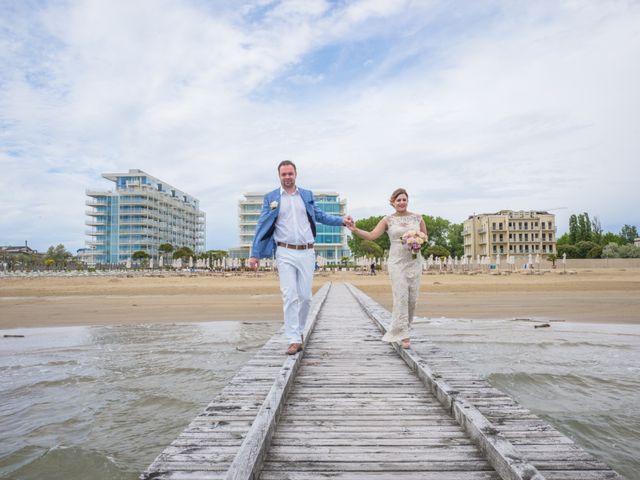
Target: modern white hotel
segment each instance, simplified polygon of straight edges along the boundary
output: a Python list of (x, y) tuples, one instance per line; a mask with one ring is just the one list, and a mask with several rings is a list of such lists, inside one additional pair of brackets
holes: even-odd
[(86, 233), (90, 237), (83, 257), (89, 265), (104, 264), (120, 264), (129, 260), (135, 251), (145, 251), (157, 261), (159, 245), (169, 242), (174, 248), (189, 247), (197, 253), (205, 251), (205, 213), (199, 209), (199, 202), (196, 198), (141, 170), (132, 169), (125, 173), (104, 173), (102, 177), (115, 183), (115, 190), (111, 191), (86, 190), (89, 199), (86, 203), (90, 208), (87, 212), (88, 219), (85, 224), (91, 228)]
[[(265, 192), (249, 192), (243, 194), (244, 198), (238, 202), (239, 235), (240, 241), (239, 247), (230, 250), (230, 256), (240, 258), (248, 258), (255, 233), (257, 223), (263, 203)], [(318, 223), (315, 247), (316, 254), (320, 256), (328, 263), (340, 262), (341, 258), (350, 256), (350, 251), (347, 244), (347, 236), (344, 228), (340, 226), (329, 226)], [(339, 216), (345, 215), (346, 207), (346, 199), (341, 199), (338, 192), (314, 192), (314, 199), (318, 208), (328, 214)]]

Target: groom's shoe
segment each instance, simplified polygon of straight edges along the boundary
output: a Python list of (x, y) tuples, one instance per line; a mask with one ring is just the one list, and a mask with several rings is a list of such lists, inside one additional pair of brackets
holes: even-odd
[(293, 355), (297, 353), (303, 349), (302, 343), (293, 343), (289, 345), (289, 346), (286, 353), (289, 355)]

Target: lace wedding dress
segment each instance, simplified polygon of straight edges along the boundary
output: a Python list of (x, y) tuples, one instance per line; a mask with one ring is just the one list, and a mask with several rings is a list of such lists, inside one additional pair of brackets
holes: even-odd
[(381, 340), (388, 342), (396, 342), (409, 337), (409, 329), (412, 322), (420, 286), (422, 265), (422, 257), (420, 252), (415, 260), (412, 255), (402, 244), (401, 239), (402, 235), (410, 230), (419, 231), (421, 217), (415, 214), (400, 216), (394, 214), (385, 217), (388, 227), (387, 231), (390, 241), (390, 249), (387, 266), (390, 277), (393, 295), (393, 306), (391, 326)]

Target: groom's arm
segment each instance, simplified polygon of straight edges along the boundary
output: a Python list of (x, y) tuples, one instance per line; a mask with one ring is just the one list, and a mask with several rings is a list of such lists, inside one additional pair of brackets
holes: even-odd
[(334, 226), (349, 226), (354, 224), (353, 220), (350, 215), (342, 216), (329, 215), (324, 212), (317, 207), (314, 201), (314, 211), (315, 217), (317, 222), (327, 225)]
[(263, 199), (263, 204), (261, 212), (256, 226), (255, 233), (251, 249), (251, 255), (249, 259), (249, 268), (256, 270), (259, 266), (259, 259), (257, 255), (259, 255), (257, 245), (259, 240), (258, 235), (267, 217), (267, 215), (270, 211), (270, 205), (266, 194)]

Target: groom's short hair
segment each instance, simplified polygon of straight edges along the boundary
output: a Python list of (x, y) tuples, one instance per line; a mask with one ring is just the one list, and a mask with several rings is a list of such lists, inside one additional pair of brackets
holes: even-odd
[(277, 169), (278, 173), (280, 172), (280, 168), (283, 166), (285, 166), (289, 165), (293, 167), (297, 175), (297, 169), (295, 165), (292, 161), (288, 160), (284, 160), (280, 162)]

